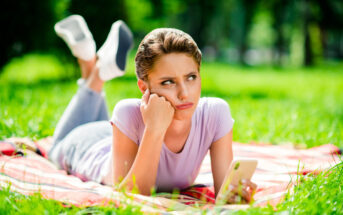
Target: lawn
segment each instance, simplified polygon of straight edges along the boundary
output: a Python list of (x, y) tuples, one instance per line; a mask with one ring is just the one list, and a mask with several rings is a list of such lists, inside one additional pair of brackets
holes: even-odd
[[(201, 69), (202, 83), (202, 96), (210, 96), (221, 97), (229, 103), (232, 115), (235, 120), (234, 131), (234, 141), (248, 143), (252, 141), (276, 144), (293, 144), (299, 147), (310, 147), (330, 143), (343, 148), (343, 97), (341, 93), (343, 89), (343, 64), (333, 63), (307, 69), (297, 68), (283, 68), (259, 67), (255, 68), (232, 66), (216, 62), (204, 62)], [(36, 139), (52, 135), (56, 124), (64, 109), (77, 89), (75, 82), (75, 69), (72, 64), (63, 63), (50, 55), (31, 54), (19, 59), (14, 60), (6, 66), (0, 80), (0, 138), (15, 136), (26, 136)], [(341, 182), (343, 178), (343, 168), (341, 164), (333, 168), (330, 174), (323, 174), (316, 177), (304, 177), (304, 183), (297, 187), (294, 194), (290, 195), (283, 204), (278, 205), (278, 210), (293, 213), (343, 213), (343, 194)], [(141, 96), (136, 84), (136, 78), (134, 72), (133, 56), (131, 54), (126, 75), (106, 83), (105, 88), (108, 108), (110, 112), (118, 101), (125, 98), (136, 98)], [(253, 208), (247, 211), (241, 211), (237, 213), (273, 213), (273, 208)], [(0, 191), (0, 199), (12, 199), (15, 194), (8, 192)]]

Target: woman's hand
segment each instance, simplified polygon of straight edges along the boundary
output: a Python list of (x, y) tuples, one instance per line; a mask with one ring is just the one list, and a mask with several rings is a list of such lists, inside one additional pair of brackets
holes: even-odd
[(249, 180), (242, 180), (240, 184), (238, 186), (232, 185), (230, 185), (229, 189), (231, 190), (230, 194), (228, 196), (227, 203), (231, 204), (244, 203), (248, 203), (252, 201), (253, 194), (254, 194), (257, 187), (257, 185)]
[(174, 114), (174, 109), (170, 102), (166, 100), (164, 96), (159, 96), (156, 94), (150, 94), (149, 90), (146, 90), (142, 98), (140, 109), (142, 115), (143, 121), (146, 127), (147, 128), (164, 133), (168, 128), (173, 118)]

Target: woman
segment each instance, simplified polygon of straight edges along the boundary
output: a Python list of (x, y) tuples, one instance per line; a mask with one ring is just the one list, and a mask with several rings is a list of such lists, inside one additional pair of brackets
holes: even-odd
[[(193, 39), (187, 34), (179, 30), (167, 28), (152, 30), (139, 45), (135, 59), (139, 90), (143, 93), (142, 99), (125, 99), (116, 104), (109, 125), (102, 88), (105, 80), (101, 74), (106, 66), (101, 58), (107, 54), (99, 55), (90, 59), (79, 59), (82, 76), (79, 89), (67, 108), (57, 126), (54, 135), (54, 145), (49, 154), (51, 159), (63, 168), (85, 180), (91, 180), (110, 185), (117, 185), (121, 188), (132, 189), (136, 186), (141, 194), (150, 195), (153, 189), (169, 192), (175, 189), (185, 189), (193, 183), (199, 171), (200, 166), (206, 154), (210, 150), (215, 192), (217, 194), (233, 157), (232, 150), (232, 129), (234, 121), (231, 116), (229, 106), (224, 100), (217, 98), (200, 98), (201, 90), (201, 80), (200, 73), (201, 53)], [(118, 43), (108, 50), (117, 52), (108, 55), (115, 56), (115, 62), (117, 70), (121, 65), (125, 65), (128, 48), (121, 52), (118, 47), (130, 47), (127, 42), (131, 35), (126, 25), (122, 24), (120, 28), (112, 29), (110, 35)], [(250, 201), (252, 191), (256, 186), (250, 182), (246, 180), (240, 193), (245, 200)], [(121, 75), (119, 71), (112, 70), (113, 74), (105, 77), (115, 77)], [(238, 188), (232, 188), (234, 192), (238, 193)], [(107, 70), (107, 75), (112, 72)], [(228, 202), (234, 201), (233, 197)]]

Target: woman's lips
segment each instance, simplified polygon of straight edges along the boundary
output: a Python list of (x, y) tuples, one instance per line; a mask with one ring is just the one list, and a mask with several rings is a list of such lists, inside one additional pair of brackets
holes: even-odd
[(177, 109), (182, 110), (190, 108), (193, 106), (193, 103), (183, 103), (185, 104), (177, 105), (176, 107)]

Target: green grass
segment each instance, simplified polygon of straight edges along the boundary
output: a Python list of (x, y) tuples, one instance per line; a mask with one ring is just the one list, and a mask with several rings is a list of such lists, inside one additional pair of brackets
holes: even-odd
[[(259, 141), (277, 144), (288, 143), (302, 144), (308, 147), (330, 143), (343, 147), (343, 115), (343, 98), (340, 94), (343, 89), (343, 64), (327, 68), (323, 67), (310, 69), (290, 69), (278, 70), (270, 68), (250, 68), (230, 67), (224, 64), (216, 63), (204, 63), (201, 69), (203, 85), (202, 96), (215, 96), (223, 98), (230, 104), (232, 115), (236, 121), (234, 128), (234, 140), (242, 142)], [(0, 102), (3, 107), (0, 112), (0, 137), (17, 136), (28, 136), (34, 138), (40, 138), (52, 134), (55, 126), (64, 109), (77, 89), (75, 80), (58, 81), (65, 78), (67, 74), (60, 72), (60, 77), (56, 76), (56, 71), (62, 71), (60, 63), (51, 60), (56, 70), (50, 71), (51, 67), (39, 64), (41, 59), (34, 61), (32, 57), (15, 61), (6, 67), (0, 81)], [(110, 111), (119, 100), (129, 97), (140, 97), (141, 95), (136, 85), (136, 78), (134, 72), (133, 58), (131, 58), (127, 75), (123, 77), (113, 80), (106, 84), (108, 107)], [(35, 79), (27, 79), (27, 73), (36, 69), (42, 74), (43, 78), (34, 72)], [(51, 79), (45, 78), (51, 73)], [(28, 72), (27, 67), (33, 67)], [(68, 71), (72, 70), (67, 66)]]
[[(343, 147), (343, 82), (343, 64), (325, 65), (308, 69), (296, 68), (277, 69), (268, 67), (250, 68), (237, 67), (219, 63), (208, 63), (204, 62), (201, 70), (202, 82), (202, 96), (212, 96), (224, 98), (230, 105), (232, 115), (235, 119), (234, 132), (234, 141), (247, 143), (253, 141), (277, 144), (294, 144), (304, 147), (310, 147), (330, 143)], [(52, 56), (40, 55), (35, 54), (14, 60), (4, 68), (4, 72), (0, 78), (0, 138), (15, 136), (26, 136), (36, 139), (52, 135), (56, 124), (64, 109), (77, 89), (74, 76), (75, 68), (70, 64), (62, 63)], [(280, 210), (288, 211), (292, 206), (296, 212), (303, 212), (295, 206), (301, 199), (308, 200), (305, 190), (312, 186), (320, 186), (325, 181), (330, 183), (316, 194), (312, 194), (314, 202), (318, 201), (323, 206), (319, 206), (320, 212), (329, 213), (335, 209), (324, 206), (320, 191), (330, 193), (334, 190), (342, 196), (342, 190), (330, 185), (341, 181), (342, 166), (333, 170), (332, 179), (328, 177), (317, 177), (309, 179), (299, 187), (303, 189), (287, 200), (284, 204), (286, 208), (279, 207)], [(128, 71), (125, 76), (108, 82), (105, 87), (108, 107), (110, 112), (118, 101), (125, 98), (136, 98), (141, 96), (136, 84), (136, 78), (134, 73), (133, 54), (129, 59)], [(343, 202), (342, 197), (336, 198), (328, 196), (330, 204)], [(272, 208), (252, 209), (252, 211), (265, 210), (271, 212)]]
[(7, 215), (13, 214), (65, 214), (63, 213), (70, 214), (126, 214), (142, 214), (139, 207), (135, 206), (130, 206), (123, 208), (116, 208), (113, 206), (102, 207), (98, 206), (94, 207), (78, 207), (71, 205), (65, 205), (57, 201), (44, 199), (39, 193), (35, 194), (31, 196), (27, 196), (16, 193), (9, 191), (9, 188), (5, 188), (7, 189), (0, 190), (0, 214), (4, 215), (9, 214)]
[(203, 95), (210, 96), (218, 96), (227, 100), (231, 107), (233, 116), (236, 120), (236, 124), (234, 127), (234, 140), (242, 142), (257, 141), (270, 142), (276, 144), (280, 144), (289, 142), (297, 144), (303, 144), (309, 147), (329, 143), (335, 144), (342, 147), (343, 131), (343, 97), (341, 93), (343, 89), (343, 73), (338, 71), (343, 71), (343, 66), (330, 68), (316, 68), (307, 70), (301, 69), (285, 69), (281, 71), (269, 68), (248, 69), (236, 68), (231, 68), (225, 65), (217, 64), (205, 65), (203, 68)]
[(301, 177), (300, 180), (302, 182), (301, 186), (296, 186), (294, 190), (294, 194), (288, 194), (284, 203), (279, 205), (279, 209), (287, 211), (291, 213), (314, 214), (323, 214), (323, 212), (328, 212), (332, 214), (343, 214), (343, 183), (342, 185), (343, 177), (343, 162), (335, 166), (328, 171), (322, 173), (316, 177), (308, 176), (310, 177)]
[(343, 178), (343, 161), (333, 167), (329, 170), (322, 172), (316, 176), (310, 174), (306, 176), (299, 176), (298, 181), (301, 181), (300, 185), (294, 187), (293, 193), (289, 192), (286, 196), (284, 201), (275, 208), (269, 206), (261, 208), (249, 208), (248, 210), (235, 212), (234, 214), (272, 214), (276, 213), (281, 214), (343, 214), (343, 186), (342, 182)]

